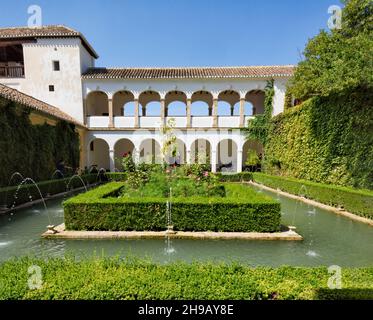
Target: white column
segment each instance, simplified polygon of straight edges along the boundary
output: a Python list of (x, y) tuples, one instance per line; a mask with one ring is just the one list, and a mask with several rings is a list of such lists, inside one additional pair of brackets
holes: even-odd
[(134, 162), (137, 164), (141, 163), (140, 162), (140, 153), (139, 148), (135, 148), (133, 152), (134, 152)]
[(166, 115), (166, 110), (165, 99), (161, 99), (160, 101), (161, 107), (161, 121), (162, 125), (165, 125), (166, 121), (165, 123)]
[(215, 129), (218, 125), (218, 115), (217, 117), (218, 111), (218, 99), (214, 99), (213, 102), (212, 114), (213, 118), (213, 126)]
[(139, 126), (139, 101), (140, 100), (136, 99), (134, 101), (134, 107), (135, 111), (134, 109), (135, 123), (135, 128), (138, 128)]
[(190, 128), (191, 126), (191, 99), (187, 99), (186, 114), (187, 112), (187, 128)]
[(110, 171), (113, 172), (115, 171), (115, 163), (114, 150), (110, 150), (109, 152), (110, 164)]
[(238, 150), (237, 153), (237, 173), (241, 173), (242, 171), (242, 158), (243, 152), (242, 150)]
[(187, 152), (186, 156), (186, 160), (187, 164), (191, 164), (191, 150), (189, 149), (187, 149), (186, 154)]
[(215, 149), (211, 151), (211, 170), (214, 174), (216, 172), (217, 162), (217, 156), (216, 158), (217, 154), (216, 149)]
[(241, 99), (240, 100), (240, 106), (239, 110), (240, 116), (240, 127), (244, 127), (245, 126), (244, 119), (245, 118), (244, 115), (245, 99), (243, 98)]
[(109, 127), (114, 127), (114, 123), (113, 106), (113, 100), (111, 99), (108, 100), (109, 117)]

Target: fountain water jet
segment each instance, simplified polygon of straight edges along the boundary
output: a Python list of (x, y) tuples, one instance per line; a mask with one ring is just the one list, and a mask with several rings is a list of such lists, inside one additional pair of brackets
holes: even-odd
[(80, 180), (82, 184), (85, 189), (85, 191), (88, 191), (87, 187), (83, 180), (79, 175), (76, 174), (72, 176), (69, 180), (66, 186), (66, 190), (69, 191), (70, 184), (74, 178), (75, 180), (76, 178)]
[[(29, 182), (36, 188), (42, 201), (46, 212), (48, 217), (49, 222), (49, 226), (53, 225), (52, 224), (49, 212), (47, 207), (46, 202), (42, 194), (40, 189), (34, 180), (30, 178), (25, 178), (17, 187), (16, 191), (14, 195), (14, 198), (17, 199), (17, 196), (19, 191), (21, 187)], [(30, 199), (31, 203), (33, 201), (31, 196), (30, 195)], [(12, 208), (15, 206), (15, 200), (14, 202)]]
[[(7, 199), (8, 201), (8, 189), (7, 192), (5, 194), (5, 199), (4, 197), (3, 202), (0, 207), (0, 211), (4, 211), (8, 210)], [(22, 181), (25, 179), (22, 174), (18, 172), (14, 172), (11, 176), (8, 182), (8, 188), (9, 188), (13, 179), (13, 178), (17, 176), (21, 178), (21, 182)]]

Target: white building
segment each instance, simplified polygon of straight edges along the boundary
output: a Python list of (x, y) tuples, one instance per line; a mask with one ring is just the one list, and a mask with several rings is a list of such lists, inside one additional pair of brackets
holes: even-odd
[(181, 163), (190, 163), (196, 160), (196, 154), (207, 153), (213, 171), (219, 170), (224, 165), (228, 170), (240, 172), (246, 159), (248, 149), (253, 148), (260, 152), (260, 146), (255, 142), (246, 141), (240, 129), (244, 127), (249, 119), (264, 111), (264, 90), (268, 80), (274, 79), (275, 94), (273, 108), (273, 115), (281, 113), (284, 107), (286, 81), (293, 75), (294, 66), (267, 66), (203, 68), (95, 68), (95, 61), (99, 56), (81, 33), (64, 26), (47, 26), (38, 28), (0, 28), (0, 83), (23, 92), (58, 108), (86, 126), (82, 140), (82, 165), (87, 167), (94, 165), (114, 171), (120, 164), (120, 159), (124, 153), (131, 152), (136, 161), (158, 159), (162, 143), (162, 136), (159, 129), (172, 118), (175, 123), (174, 132), (177, 138), (177, 159), (171, 159)]

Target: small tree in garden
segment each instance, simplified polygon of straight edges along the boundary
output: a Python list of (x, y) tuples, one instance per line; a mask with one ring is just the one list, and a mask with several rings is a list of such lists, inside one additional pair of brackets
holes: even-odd
[(163, 137), (162, 142), (161, 155), (162, 153), (162, 161), (165, 165), (166, 161), (166, 157), (170, 155), (173, 157), (175, 157), (177, 153), (176, 137), (174, 133), (174, 129), (176, 124), (174, 118), (172, 118), (168, 120), (166, 125), (162, 126), (161, 126), (160, 130)]

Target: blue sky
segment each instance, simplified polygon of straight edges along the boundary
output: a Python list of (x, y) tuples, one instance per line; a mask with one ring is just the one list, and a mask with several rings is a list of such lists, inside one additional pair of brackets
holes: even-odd
[(326, 29), (329, 16), (327, 10), (330, 5), (339, 4), (339, 0), (123, 0), (83, 0), (79, 1), (67, 0), (61, 1), (53, 0), (33, 1), (19, 0), (7, 1), (1, 0), (1, 12), (0, 27), (26, 25), (28, 17), (27, 11), (28, 5), (37, 4), (43, 9), (43, 24), (65, 24), (82, 32), (100, 55), (97, 66), (160, 66), (219, 66), (296, 64), (300, 59), (300, 55), (308, 39), (316, 35), (320, 29)]

